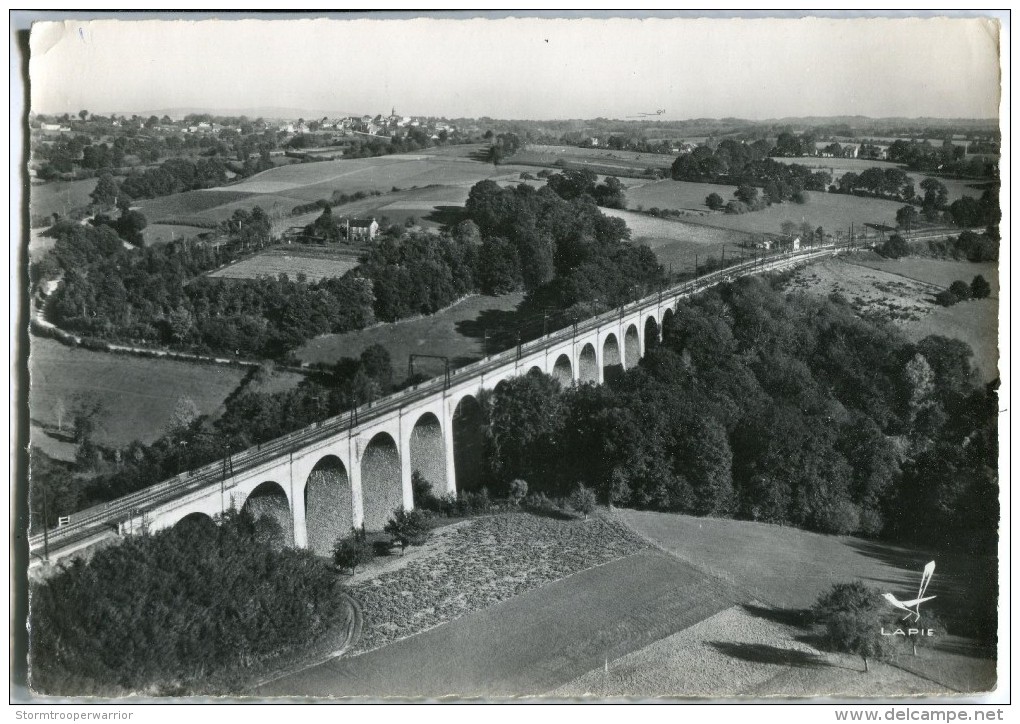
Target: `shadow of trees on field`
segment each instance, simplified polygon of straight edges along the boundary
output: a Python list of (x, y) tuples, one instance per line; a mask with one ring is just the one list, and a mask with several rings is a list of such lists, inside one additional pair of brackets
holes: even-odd
[(463, 206), (448, 205), (440, 205), (434, 207), (432, 211), (424, 217), (425, 220), (442, 225), (445, 231), (451, 231), (457, 224), (469, 218), (468, 214)]
[(819, 655), (814, 653), (782, 648), (765, 644), (749, 643), (740, 643), (721, 641), (714, 641), (710, 644), (722, 654), (737, 659), (754, 663), (770, 664), (799, 667), (828, 667), (833, 666)]
[[(506, 310), (490, 309), (481, 311), (474, 319), (458, 321), (455, 325), (456, 332), (464, 336), (480, 340), (483, 344), (483, 354), (490, 355), (511, 348), (517, 344), (517, 333), (521, 326), (521, 314), (515, 310)], [(521, 341), (526, 341), (526, 337)]]

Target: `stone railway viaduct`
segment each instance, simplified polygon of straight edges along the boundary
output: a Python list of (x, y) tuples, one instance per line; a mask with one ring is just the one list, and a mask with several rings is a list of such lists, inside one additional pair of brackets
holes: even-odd
[(417, 469), (431, 482), (435, 493), (454, 493), (480, 484), (472, 470), (480, 440), (479, 392), (494, 389), (500, 381), (536, 370), (553, 376), (564, 386), (603, 382), (607, 376), (636, 365), (680, 300), (731, 277), (785, 268), (839, 252), (828, 245), (744, 263), (658, 293), (467, 366), (346, 413), (105, 504), (76, 513), (64, 525), (30, 538), (31, 565), (72, 554), (107, 539), (170, 527), (185, 519), (217, 516), (232, 506), (276, 518), (290, 544), (327, 554), (338, 535), (347, 535), (355, 525), (379, 531), (397, 506), (413, 508), (412, 473)]

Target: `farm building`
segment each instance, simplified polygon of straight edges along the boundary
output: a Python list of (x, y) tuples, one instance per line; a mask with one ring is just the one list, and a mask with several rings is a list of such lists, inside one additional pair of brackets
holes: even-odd
[(379, 225), (374, 217), (370, 219), (349, 219), (346, 224), (347, 230), (347, 237), (349, 241), (362, 240), (373, 240), (378, 233)]

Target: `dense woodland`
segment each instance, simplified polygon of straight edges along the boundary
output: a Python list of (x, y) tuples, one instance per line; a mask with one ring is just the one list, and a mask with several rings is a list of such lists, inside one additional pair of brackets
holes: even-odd
[(531, 489), (562, 496), (579, 482), (599, 490), (603, 500), (626, 506), (773, 522), (828, 533), (853, 534), (981, 553), (994, 552), (998, 514), (995, 384), (984, 388), (975, 382), (970, 349), (963, 342), (933, 336), (913, 345), (891, 326), (859, 318), (844, 299), (782, 293), (764, 280), (747, 277), (684, 302), (663, 329), (663, 338), (635, 370), (618, 371), (610, 385), (561, 390), (553, 379), (538, 375), (517, 378), (497, 386), (489, 405), (488, 452), (493, 478), (501, 484), (523, 477)]
[(344, 632), (351, 619), (339, 578), (326, 561), (302, 550), (282, 549), (279, 524), (267, 516), (255, 521), (247, 512), (227, 511), (221, 524), (191, 520), (156, 534), (133, 537), (95, 554), (87, 564), (80, 559), (31, 590), (30, 627), (31, 686), (39, 692), (57, 695), (123, 696), (131, 693), (154, 696), (237, 692), (281, 658)]

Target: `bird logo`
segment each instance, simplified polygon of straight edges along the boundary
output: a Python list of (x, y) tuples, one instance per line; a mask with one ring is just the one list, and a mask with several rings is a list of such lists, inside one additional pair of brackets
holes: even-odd
[(921, 581), (917, 597), (911, 600), (901, 601), (890, 593), (884, 593), (883, 596), (887, 601), (897, 608), (907, 612), (902, 620), (911, 619), (915, 622), (920, 621), (920, 616), (919, 609), (921, 604), (936, 598), (936, 596), (925, 597), (925, 593), (929, 585), (933, 575), (935, 567), (935, 561), (930, 561), (923, 569)]

